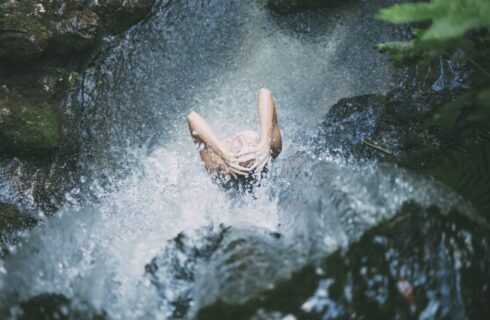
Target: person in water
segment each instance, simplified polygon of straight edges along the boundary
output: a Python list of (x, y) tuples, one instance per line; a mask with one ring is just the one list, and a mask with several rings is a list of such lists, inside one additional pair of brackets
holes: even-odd
[(277, 119), (275, 104), (270, 90), (266, 89), (260, 89), (258, 97), (258, 110), (260, 122), (260, 134), (254, 131), (248, 130), (242, 131), (228, 139), (220, 140), (203, 118), (195, 112), (191, 112), (188, 116), (188, 123), (190, 132), (195, 144), (198, 145), (198, 149), (202, 160), (206, 168), (210, 172), (225, 176), (231, 176), (235, 178), (248, 176), (255, 172), (260, 172), (274, 159), (279, 155), (282, 149), (282, 142), (281, 135)]

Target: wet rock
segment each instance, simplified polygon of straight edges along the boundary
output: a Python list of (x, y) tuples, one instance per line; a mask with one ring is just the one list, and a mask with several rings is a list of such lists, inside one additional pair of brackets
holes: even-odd
[[(410, 155), (423, 152), (430, 153), (438, 150), (442, 136), (437, 130), (431, 130), (424, 125), (425, 121), (433, 116), (439, 108), (453, 100), (456, 94), (452, 91), (410, 93), (402, 89), (396, 89), (385, 95), (367, 95), (342, 99), (331, 107), (324, 121), (318, 137), (318, 148), (320, 152), (328, 150), (358, 157), (388, 159), (396, 158), (398, 162), (414, 168), (418, 166), (423, 167), (426, 163), (421, 162), (415, 163), (408, 159)], [(388, 152), (384, 152), (369, 145), (366, 142), (379, 147)]]
[(288, 250), (299, 265), (321, 258), (339, 247), (345, 247), (363, 235), (365, 231), (382, 220), (392, 217), (405, 202), (413, 200), (424, 206), (437, 205), (446, 210), (453, 208), (466, 212), (474, 211), (460, 196), (423, 175), (399, 167), (391, 163), (378, 163), (353, 160), (344, 160), (340, 157), (332, 157), (328, 160), (322, 160), (302, 152), (298, 152), (285, 160), (280, 176), (278, 196), (278, 216), (279, 230), (283, 239), (288, 245)]
[(48, 46), (49, 39), (50, 37), (47, 29), (37, 18), (20, 13), (16, 14), (0, 14), (0, 58), (4, 58), (17, 61), (26, 61), (34, 59), (42, 55)]
[(61, 320), (80, 320), (84, 319), (91, 320), (102, 320), (107, 318), (105, 312), (101, 312), (97, 311), (92, 307), (84, 302), (72, 300), (63, 295), (54, 293), (44, 293), (31, 298), (21, 303), (18, 311), (14, 312), (16, 319), (21, 320), (33, 319), (44, 320), (58, 319)]
[[(27, 65), (26, 69), (4, 69), (1, 74), (6, 84), (0, 87), (0, 101), (6, 100), (9, 105), (19, 106), (24, 105), (30, 107), (45, 106), (51, 115), (55, 114), (58, 128), (59, 145), (47, 153), (37, 153), (37, 149), (29, 149), (22, 152), (9, 148), (3, 148), (0, 152), (0, 201), (9, 202), (30, 210), (41, 210), (46, 214), (52, 213), (64, 200), (66, 193), (73, 188), (78, 180), (79, 170), (78, 161), (80, 117), (80, 107), (72, 97), (76, 97), (76, 87), (80, 80), (79, 73), (62, 68), (33, 68)], [(0, 122), (0, 128), (4, 128)], [(0, 145), (5, 141), (1, 140)]]
[(50, 46), (55, 52), (62, 54), (68, 54), (75, 50), (80, 51), (91, 47), (95, 42), (97, 34), (98, 24), (99, 17), (93, 12), (88, 10), (86, 11), (72, 11), (61, 20), (53, 24), (52, 31), (53, 34)]
[(214, 231), (207, 228), (201, 229), (197, 231), (197, 238), (183, 233), (178, 234), (176, 237), (168, 242), (163, 253), (152, 259), (150, 263), (145, 266), (145, 275), (156, 289), (162, 300), (165, 301), (169, 310), (168, 318), (177, 319), (185, 319), (190, 309), (196, 269), (197, 264), (201, 261), (207, 261), (212, 254), (216, 251), (228, 229), (222, 227)]
[(123, 31), (144, 17), (155, 0), (105, 1), (71, 0), (60, 1), (0, 0), (0, 185), (6, 186), (0, 195), (0, 199), (31, 209), (40, 209), (47, 213), (53, 212), (64, 200), (64, 196), (78, 181), (78, 167), (81, 110), (78, 97), (82, 74), (99, 39), (106, 34)]
[(5, 97), (13, 96), (18, 97), (22, 97), (21, 99), (32, 101), (32, 103), (46, 103), (55, 107), (61, 114), (64, 108), (60, 105), (69, 93), (74, 92), (81, 78), (79, 73), (68, 68), (48, 66), (39, 66), (27, 65), (24, 67), (16, 66), (7, 66), (0, 68), (2, 84), (0, 87), (0, 96)]
[(280, 283), (273, 289), (264, 292), (243, 304), (218, 302), (200, 309), (197, 319), (214, 319), (218, 318), (241, 319), (282, 319), (287, 316), (297, 319), (345, 319), (354, 314), (360, 319), (381, 318), (414, 318), (483, 319), (490, 311), (487, 301), (490, 295), (490, 229), (488, 225), (456, 210), (444, 215), (437, 207), (424, 208), (414, 203), (406, 203), (396, 216), (371, 229), (346, 250), (337, 250), (317, 265), (310, 265), (293, 274), (291, 279)]
[(242, 303), (264, 290), (273, 286), (277, 281), (288, 277), (295, 265), (294, 259), (290, 259), (289, 253), (283, 242), (272, 234), (259, 230), (231, 229), (224, 237), (218, 248), (205, 264), (199, 265), (195, 278), (195, 286), (200, 289), (194, 293), (194, 302), (201, 306), (210, 304), (216, 301), (222, 301), (228, 303)]
[(8, 96), (0, 98), (0, 151), (18, 155), (43, 155), (51, 153), (57, 148), (60, 139), (58, 122), (56, 114), (48, 105), (44, 104), (37, 105), (19, 96)]
[(22, 228), (31, 227), (37, 222), (30, 216), (22, 213), (12, 205), (0, 202), (0, 234), (3, 234), (15, 231)]
[(126, 1), (118, 0), (102, 0), (89, 3), (89, 8), (95, 11), (101, 18), (104, 22), (107, 29), (112, 32), (120, 32), (126, 29), (130, 26), (133, 25), (139, 21), (148, 13), (154, 2), (154, 0), (130, 0)]
[(15, 244), (17, 242), (18, 238), (16, 233), (23, 230), (31, 228), (37, 223), (37, 220), (30, 216), (19, 211), (15, 206), (8, 204), (0, 202), (0, 258), (4, 256), (8, 253), (8, 246)]
[(219, 230), (200, 230), (198, 237), (181, 234), (168, 243), (163, 254), (155, 258), (146, 267), (146, 272), (152, 284), (156, 287), (161, 298), (166, 304), (166, 308), (172, 311), (166, 317), (173, 319), (188, 319), (194, 311), (191, 306), (212, 304), (215, 300), (230, 302), (242, 302), (268, 287), (277, 280), (286, 278), (291, 273), (291, 266), (286, 256), (287, 252), (277, 236), (262, 230), (250, 230), (219, 227)]
[(386, 95), (367, 95), (343, 99), (331, 107), (324, 121), (316, 142), (318, 154), (336, 154), (363, 159), (369, 158), (394, 163), (434, 177), (451, 187), (473, 203), (481, 214), (490, 219), (490, 170), (490, 127), (483, 117), (472, 114), (473, 107), (469, 104), (450, 127), (444, 128), (438, 120), (442, 112), (452, 108), (450, 104), (462, 91), (453, 89), (435, 91), (427, 90), (417, 90), (413, 91), (402, 88), (391, 91)]
[(329, 0), (268, 0), (268, 6), (273, 10), (283, 14), (286, 14), (298, 11), (304, 9), (309, 9), (318, 8), (326, 6), (335, 1)]
[(89, 0), (67, 0), (57, 1), (43, 0), (43, 6), (47, 14), (51, 17), (66, 17), (70, 12), (74, 11), (78, 11), (86, 9), (88, 5)]

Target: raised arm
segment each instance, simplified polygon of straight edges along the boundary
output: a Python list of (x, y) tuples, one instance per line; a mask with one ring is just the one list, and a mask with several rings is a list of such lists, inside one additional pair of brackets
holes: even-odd
[(282, 149), (282, 140), (277, 118), (276, 110), (274, 101), (270, 90), (266, 89), (262, 89), (259, 91), (258, 104), (258, 110), (260, 121), (261, 140), (261, 144), (270, 150), (272, 158), (276, 158), (280, 153)]
[(224, 160), (228, 158), (228, 156), (223, 144), (222, 143), (211, 128), (207, 123), (200, 115), (195, 112), (191, 112), (188, 117), (188, 123), (190, 132), (196, 144), (200, 144), (204, 143), (208, 147), (220, 158)]

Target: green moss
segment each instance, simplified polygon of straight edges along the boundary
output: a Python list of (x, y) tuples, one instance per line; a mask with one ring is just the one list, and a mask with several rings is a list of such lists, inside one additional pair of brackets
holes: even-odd
[(81, 74), (75, 71), (71, 71), (68, 77), (68, 81), (70, 86), (70, 88), (72, 88), (78, 83), (82, 80), (82, 78)]
[(4, 149), (12, 153), (22, 155), (34, 155), (45, 154), (53, 151), (58, 145), (60, 140), (57, 117), (54, 111), (46, 105), (31, 105), (26, 101), (19, 99), (13, 102), (11, 98), (9, 101), (0, 101), (0, 148)]
[(0, 30), (3, 30), (2, 35), (0, 38), (0, 57), (5, 57), (14, 60), (28, 60), (37, 57), (47, 48), (50, 34), (45, 25), (35, 18), (30, 16), (19, 14), (13, 14), (11, 15), (0, 15)]
[(9, 28), (6, 30), (12, 30), (35, 32), (39, 35), (45, 38), (49, 38), (49, 33), (47, 29), (41, 22), (34, 18), (30, 16), (19, 14), (11, 14), (9, 15), (5, 15), (0, 17), (0, 26), (3, 30), (3, 28)]

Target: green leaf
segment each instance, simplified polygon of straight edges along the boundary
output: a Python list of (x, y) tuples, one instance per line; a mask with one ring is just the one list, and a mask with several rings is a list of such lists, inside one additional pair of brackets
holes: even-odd
[(460, 20), (455, 21), (452, 16), (447, 18), (442, 18), (435, 20), (431, 27), (425, 32), (424, 32), (420, 38), (420, 40), (425, 41), (441, 41), (448, 40), (464, 36), (468, 31), (482, 27), (478, 19), (471, 18)]
[(427, 125), (431, 125), (436, 124), (441, 126), (446, 129), (450, 129), (457, 126), (464, 127), (476, 122), (487, 123), (490, 121), (490, 89), (484, 89), (480, 91), (471, 91), (461, 96), (455, 101), (442, 107), (432, 120), (429, 119)]
[(405, 23), (412, 22), (429, 20), (438, 14), (437, 9), (430, 3), (408, 3), (404, 4), (397, 4), (387, 8), (382, 9), (378, 12), (377, 17), (382, 20), (393, 23)]

